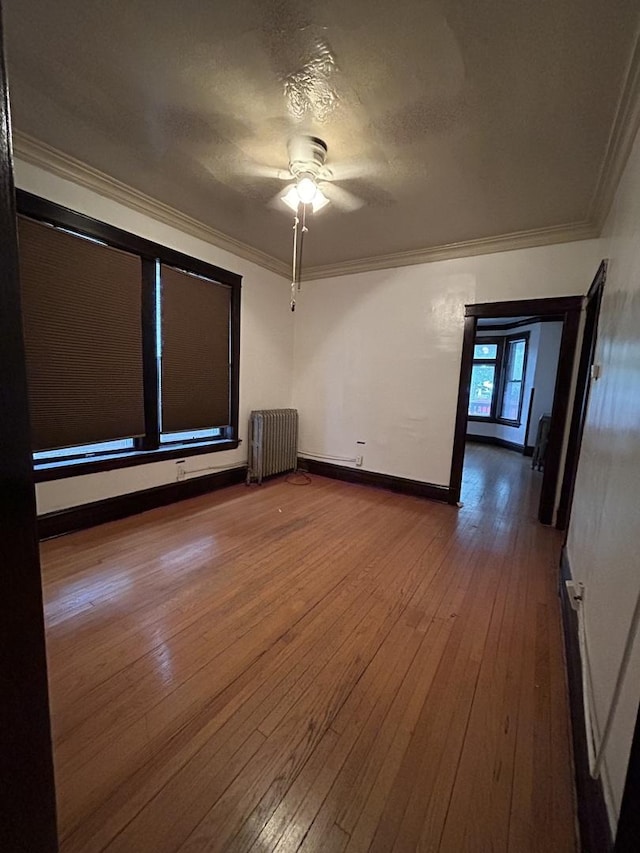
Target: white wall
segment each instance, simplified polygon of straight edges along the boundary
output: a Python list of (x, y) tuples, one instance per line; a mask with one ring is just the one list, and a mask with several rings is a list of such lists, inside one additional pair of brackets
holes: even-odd
[[(15, 180), (18, 187), (133, 233), (242, 275), (240, 386), (240, 438), (246, 438), (248, 415), (252, 408), (286, 407), (291, 405), (293, 348), (293, 318), (289, 308), (289, 288), (287, 280), (249, 262), (79, 186), (18, 160), (15, 165)], [(36, 491), (39, 514), (176, 481), (176, 464), (172, 460), (38, 484)], [(247, 457), (246, 446), (240, 445), (239, 449), (192, 457), (185, 464), (186, 470), (213, 467), (233, 467), (243, 464)]]
[[(539, 419), (543, 414), (551, 414), (553, 403), (563, 325), (560, 321), (559, 323), (544, 323), (540, 325), (537, 355), (533, 385), (535, 389), (530, 422), (530, 433), (526, 438), (526, 443), (532, 447), (535, 442)], [(525, 437), (523, 433), (523, 442)]]
[[(345, 276), (304, 283), (296, 312), (295, 339), (294, 404), (301, 414), (301, 451), (350, 459), (363, 452), (365, 469), (445, 485), (449, 483), (465, 304), (525, 298), (585, 294), (602, 258), (601, 241), (591, 240)], [(363, 451), (357, 450), (356, 440), (367, 441)]]
[[(612, 723), (610, 736), (604, 752), (604, 780), (612, 826), (616, 823), (622, 796), (630, 746), (640, 697), (640, 642), (634, 630), (640, 598), (640, 554), (638, 533), (640, 522), (640, 138), (636, 141), (605, 228), (605, 254), (610, 260), (599, 325), (596, 360), (602, 367), (601, 379), (592, 383), (568, 540), (568, 555), (574, 579), (585, 582), (584, 616), (585, 638), (591, 678), (591, 695), (597, 742), (601, 739), (610, 711)], [(622, 666), (626, 648), (629, 666)], [(619, 702), (614, 700), (619, 689)]]
[[(296, 405), (301, 417), (301, 451), (351, 459), (363, 452), (365, 469), (447, 485), (449, 478), (465, 303), (584, 293), (603, 252), (597, 240), (493, 254), (304, 283), (295, 316), (295, 356), (293, 318), (288, 308), (288, 282), (249, 262), (79, 186), (18, 160), (15, 167), (17, 186), (78, 211), (243, 275), (241, 350), (240, 437), (245, 437), (248, 412), (253, 408)], [(39, 484), (37, 488), (38, 509), (42, 513), (175, 481), (175, 462), (168, 461)], [(243, 446), (236, 450), (196, 457), (187, 467), (200, 468), (241, 465), (247, 457)], [(358, 439), (367, 442), (363, 449), (355, 445)]]

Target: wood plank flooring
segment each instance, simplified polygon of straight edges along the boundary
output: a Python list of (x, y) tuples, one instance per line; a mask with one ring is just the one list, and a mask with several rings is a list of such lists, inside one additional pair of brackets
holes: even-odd
[(316, 477), (304, 487), (277, 480), (260, 487), (237, 487), (42, 544), (61, 848), (64, 853), (194, 851), (474, 851), (561, 852), (576, 850), (568, 715), (556, 580), (560, 537), (534, 521), (541, 477), (516, 453), (473, 445), (468, 450), (461, 509)]

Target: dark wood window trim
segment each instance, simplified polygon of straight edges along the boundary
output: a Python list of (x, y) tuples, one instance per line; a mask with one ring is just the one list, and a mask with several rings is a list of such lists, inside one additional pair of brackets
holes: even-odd
[[(481, 364), (496, 364), (496, 387), (492, 397), (491, 412), (490, 416), (468, 415), (468, 421), (480, 423), (498, 424), (515, 428), (519, 428), (522, 423), (522, 410), (529, 346), (530, 333), (527, 331), (517, 334), (498, 336), (482, 336), (477, 333), (484, 331), (484, 327), (479, 327), (476, 331), (475, 345), (486, 343), (497, 344), (498, 348), (496, 359), (473, 359), (472, 365)], [(499, 412), (502, 407), (506, 381), (507, 357), (509, 342), (525, 340), (525, 353), (523, 379), (521, 389), (517, 419), (513, 420), (500, 417)]]
[(496, 359), (478, 358), (473, 357), (472, 367), (478, 365), (486, 365), (495, 366), (494, 380), (495, 385), (491, 400), (491, 411), (489, 416), (473, 415), (468, 416), (469, 421), (484, 423), (496, 423), (497, 402), (499, 397), (500, 385), (500, 381), (502, 370), (502, 361), (504, 346), (504, 338), (501, 336), (477, 336), (475, 342), (474, 346), (487, 344), (497, 346)]
[(136, 449), (140, 451), (148, 451), (160, 447), (159, 402), (158, 398), (159, 378), (159, 372), (156, 343), (157, 291), (156, 284), (157, 264), (154, 259), (143, 258), (142, 263), (142, 318), (143, 350), (143, 374), (145, 435), (135, 440)]
[(238, 439), (219, 439), (214, 441), (184, 443), (172, 445), (164, 445), (157, 449), (124, 451), (99, 456), (85, 457), (34, 464), (34, 482), (44, 482), (92, 473), (131, 467), (156, 462), (236, 449), (242, 442)]
[(506, 385), (506, 372), (508, 368), (508, 354), (509, 346), (512, 342), (525, 340), (525, 351), (522, 377), (518, 409), (518, 417), (513, 420), (496, 416), (496, 422), (500, 424), (512, 427), (519, 428), (522, 423), (522, 410), (529, 350), (529, 341), (530, 333), (528, 331), (504, 337), (503, 359), (499, 390), (499, 408), (497, 411), (501, 410), (503, 404)]
[(74, 211), (18, 188), (16, 192), (17, 213), (86, 235), (102, 241), (116, 248), (137, 254), (143, 258), (153, 260), (158, 259), (165, 264), (195, 273), (233, 287), (241, 287), (242, 276), (136, 235)]
[[(16, 205), (18, 214), (100, 240), (113, 247), (139, 255), (142, 261), (143, 368), (144, 376), (145, 437), (136, 440), (133, 450), (100, 453), (78, 457), (37, 461), (34, 465), (34, 480), (41, 482), (177, 458), (238, 448), (239, 398), (240, 315), (242, 276), (84, 215), (22, 190), (16, 190)], [(223, 427), (221, 436), (213, 439), (160, 444), (158, 392), (158, 367), (156, 355), (156, 267), (158, 263), (166, 264), (231, 287), (231, 362), (230, 423)]]

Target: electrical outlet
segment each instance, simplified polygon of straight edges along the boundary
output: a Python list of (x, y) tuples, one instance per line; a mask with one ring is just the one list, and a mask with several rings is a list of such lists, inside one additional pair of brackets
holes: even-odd
[(356, 455), (356, 466), (361, 467), (363, 464), (363, 457), (362, 455), (358, 455), (357, 457)]
[(186, 473), (184, 466), (182, 464), (178, 464), (176, 468), (176, 477), (177, 481), (181, 481), (185, 479)]

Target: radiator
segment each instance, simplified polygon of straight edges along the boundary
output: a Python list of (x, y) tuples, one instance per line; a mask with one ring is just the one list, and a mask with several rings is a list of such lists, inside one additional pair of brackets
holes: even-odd
[(247, 485), (254, 481), (260, 484), (264, 477), (282, 472), (295, 470), (297, 462), (298, 426), (298, 412), (294, 409), (273, 409), (269, 410), (255, 410), (251, 412), (249, 423), (249, 445), (247, 479)]

